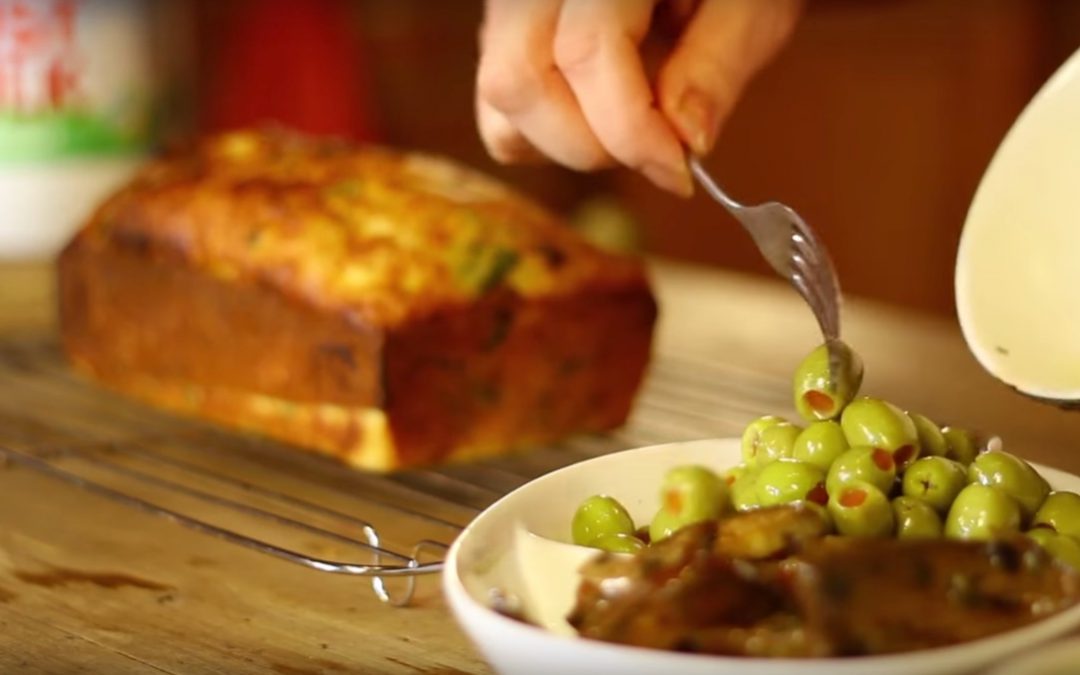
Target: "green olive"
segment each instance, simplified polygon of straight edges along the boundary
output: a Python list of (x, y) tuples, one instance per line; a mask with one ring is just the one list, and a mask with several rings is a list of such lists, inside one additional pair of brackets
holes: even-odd
[(728, 511), (733, 510), (734, 504), (734, 495), (736, 483), (740, 482), (748, 475), (757, 470), (743, 464), (739, 464), (724, 471), (721, 475), (721, 480), (725, 483), (727, 496), (727, 503), (723, 511)]
[(1047, 542), (1058, 535), (1055, 531), (1046, 527), (1035, 527), (1024, 533), (1027, 536), (1044, 548), (1047, 548)]
[(950, 538), (961, 539), (984, 540), (1019, 530), (1021, 523), (1021, 508), (1014, 499), (1004, 492), (994, 487), (974, 483), (968, 485), (956, 496), (945, 520), (945, 535)]
[(764, 430), (761, 435), (758, 457), (759, 465), (762, 466), (773, 461), (784, 458), (791, 458), (795, 442), (803, 428), (788, 422), (782, 422)]
[(971, 464), (979, 452), (979, 442), (972, 432), (962, 428), (950, 427), (944, 427), (942, 431), (947, 447), (946, 456), (965, 465)]
[(672, 468), (665, 474), (661, 487), (661, 501), (662, 507), (683, 518), (689, 523), (719, 517), (729, 502), (727, 482), (705, 466), (693, 465), (685, 465)]
[(863, 537), (889, 537), (894, 531), (894, 518), (893, 511), (888, 499), (883, 492), (870, 483), (856, 481), (846, 485), (836, 493), (830, 495), (827, 508), (837, 532), (843, 535)]
[(1059, 533), (1044, 527), (1039, 527), (1028, 531), (1026, 534), (1040, 545), (1052, 556), (1058, 560), (1080, 571), (1080, 541), (1071, 536)]
[(755, 467), (745, 467), (733, 481), (729, 483), (730, 501), (735, 510), (741, 512), (751, 510), (761, 506), (757, 498), (756, 484), (760, 470)]
[(850, 447), (839, 423), (833, 420), (823, 420), (810, 423), (797, 437), (792, 452), (792, 458), (801, 461), (807, 462), (827, 471), (835, 459)]
[[(836, 418), (848, 403), (853, 399), (861, 385), (863, 374), (863, 364), (857, 354), (847, 345), (838, 339), (816, 347), (805, 357), (796, 369), (793, 381), (793, 390), (795, 407), (801, 416), (808, 421)], [(834, 378), (829, 367), (830, 347), (835, 352), (838, 368)]]
[(731, 500), (727, 482), (709, 469), (699, 465), (685, 465), (672, 468), (665, 474), (660, 490), (661, 506), (650, 525), (650, 541), (657, 541), (690, 524), (720, 517)]
[(947, 513), (954, 499), (967, 483), (967, 472), (961, 463), (940, 456), (927, 456), (919, 459), (910, 466), (903, 475), (902, 484), (903, 495), (921, 500), (943, 514)]
[(896, 530), (896, 536), (900, 539), (927, 538), (934, 538), (941, 537), (943, 532), (943, 523), (937, 511), (927, 503), (919, 499), (907, 496), (900, 496), (892, 499), (892, 506)]
[(664, 508), (660, 508), (650, 522), (649, 531), (649, 540), (653, 543), (663, 540), (686, 525), (690, 524), (678, 515)]
[(979, 454), (968, 467), (968, 478), (970, 482), (996, 487), (1015, 499), (1020, 506), (1023, 518), (1028, 521), (1033, 517), (1050, 491), (1049, 485), (1043, 477), (1025, 461), (1009, 453), (1001, 451), (988, 451)]
[(592, 546), (596, 540), (603, 536), (618, 534), (633, 535), (635, 528), (633, 521), (624, 507), (614, 498), (604, 495), (594, 495), (585, 500), (576, 510), (572, 519), (571, 530), (573, 543), (582, 546)]
[(1080, 495), (1066, 491), (1056, 491), (1049, 494), (1032, 519), (1032, 526), (1045, 526), (1053, 528), (1056, 532), (1074, 537), (1080, 538)]
[(1073, 537), (1065, 534), (1058, 533), (1053, 542), (1047, 549), (1049, 553), (1059, 560), (1067, 564), (1077, 570), (1080, 570), (1080, 541)]
[(860, 481), (869, 483), (887, 495), (891, 491), (896, 475), (896, 467), (892, 455), (885, 450), (868, 446), (855, 446), (846, 451), (835, 460), (829, 469), (826, 480), (826, 486), (829, 496), (837, 493), (845, 486), (851, 483)]
[(762, 506), (772, 506), (802, 501), (811, 501), (824, 505), (827, 501), (827, 495), (824, 484), (825, 472), (820, 468), (807, 462), (785, 459), (768, 464), (761, 469), (756, 480), (757, 501)]
[(851, 446), (869, 446), (885, 450), (892, 454), (898, 470), (902, 471), (919, 456), (918, 436), (915, 425), (907, 414), (892, 404), (882, 400), (864, 397), (851, 402), (845, 409), (841, 417), (841, 424), (846, 437)]
[(927, 417), (917, 413), (908, 413), (915, 427), (922, 456), (947, 456), (948, 446), (945, 437), (938, 425)]
[(645, 547), (644, 542), (635, 536), (621, 533), (602, 535), (592, 542), (592, 547), (611, 552), (620, 553), (636, 553)]
[(761, 435), (764, 430), (773, 426), (786, 422), (782, 417), (767, 415), (753, 420), (745, 429), (741, 439), (741, 450), (743, 462), (748, 466), (757, 466), (761, 442)]
[(720, 475), (729, 488), (748, 474), (756, 470), (745, 464), (739, 464), (726, 470)]

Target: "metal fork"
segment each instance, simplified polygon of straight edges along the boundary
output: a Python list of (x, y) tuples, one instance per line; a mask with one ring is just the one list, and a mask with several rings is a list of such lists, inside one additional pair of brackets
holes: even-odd
[[(741, 223), (752, 238), (765, 259), (775, 271), (795, 288), (811, 308), (827, 344), (832, 345), (840, 339), (840, 290), (834, 267), (826, 249), (810, 226), (790, 207), (774, 201), (752, 206), (743, 205), (728, 196), (708, 173), (697, 158), (691, 156), (688, 161), (691, 173), (707, 192)], [(834, 375), (837, 371), (836, 350), (830, 348), (830, 369)]]

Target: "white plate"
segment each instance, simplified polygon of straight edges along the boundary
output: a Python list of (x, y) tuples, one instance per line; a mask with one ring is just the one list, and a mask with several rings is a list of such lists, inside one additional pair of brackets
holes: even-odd
[[(796, 663), (800, 675), (919, 675), (974, 672), (1006, 657), (1080, 627), (1080, 606), (1024, 628), (961, 645), (892, 656), (793, 660), (737, 658), (683, 654), (614, 645), (577, 638), (561, 618), (570, 610), (577, 584), (576, 567), (593, 551), (559, 542), (569, 542), (569, 524), (576, 506), (589, 495), (607, 492), (624, 503), (636, 522), (648, 522), (656, 508), (660, 478), (672, 466), (697, 462), (721, 471), (739, 462), (739, 439), (720, 439), (654, 446), (595, 458), (540, 477), (507, 495), (475, 518), (450, 549), (442, 585), (453, 613), (482, 654), (498, 672), (515, 674), (588, 673), (711, 675), (778, 675), (791, 672)], [(488, 608), (492, 588), (501, 588), (520, 597), (531, 619), (542, 622), (548, 630), (512, 620)], [(1080, 491), (1080, 478), (1055, 469), (1037, 467), (1055, 488)]]
[(1061, 400), (1080, 400), (1080, 51), (1067, 61), (1032, 100), (1001, 144), (982, 180), (969, 211), (958, 251), (955, 284), (958, 317), (967, 343), (982, 366), (999, 379), (1028, 395)]

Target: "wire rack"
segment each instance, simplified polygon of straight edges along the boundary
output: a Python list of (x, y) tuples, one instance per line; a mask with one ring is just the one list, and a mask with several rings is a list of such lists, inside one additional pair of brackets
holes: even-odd
[[(634, 413), (625, 427), (610, 435), (578, 437), (555, 446), (486, 461), (380, 475), (354, 471), (327, 460), (267, 440), (232, 433), (210, 425), (165, 415), (108, 393), (70, 373), (53, 337), (31, 334), (0, 339), (0, 460), (5, 471), (34, 471), (95, 494), (260, 553), (320, 572), (368, 577), (378, 599), (398, 607), (410, 603), (418, 575), (440, 572), (446, 548), (463, 526), (499, 497), (533, 478), (570, 463), (630, 447), (737, 433), (750, 417), (789, 407), (786, 382), (730, 365), (663, 353), (657, 354)], [(327, 540), (355, 552), (355, 557), (335, 558), (317, 555), (295, 543), (299, 535)]]

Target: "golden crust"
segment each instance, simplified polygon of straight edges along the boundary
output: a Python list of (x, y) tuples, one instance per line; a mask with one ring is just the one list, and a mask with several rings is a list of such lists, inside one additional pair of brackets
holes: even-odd
[(540, 208), (489, 179), (442, 160), (273, 132), (246, 131), (210, 138), (188, 152), (157, 160), (102, 206), (61, 255), (60, 266), (61, 325), (65, 346), (76, 366), (101, 382), (156, 405), (244, 428), (333, 455), (360, 467), (383, 470), (490, 454), (583, 431), (602, 431), (624, 422), (648, 360), (656, 307), (640, 262), (596, 250)]
[(231, 282), (258, 281), (327, 311), (346, 310), (375, 325), (390, 326), (443, 305), (468, 302), (499, 284), (525, 297), (572, 293), (585, 286), (622, 285), (640, 278), (641, 268), (633, 261), (597, 251), (536, 205), (485, 176), (436, 157), (375, 147), (363, 148), (281, 132), (241, 131), (205, 139), (192, 152), (151, 162), (126, 189), (103, 205), (83, 234), (89, 243), (152, 248), (157, 255), (178, 258), (209, 275)]

